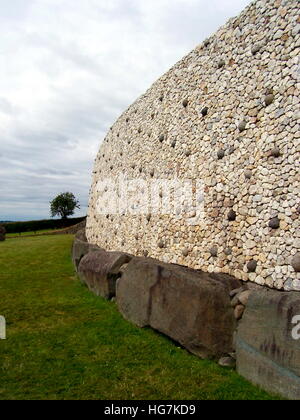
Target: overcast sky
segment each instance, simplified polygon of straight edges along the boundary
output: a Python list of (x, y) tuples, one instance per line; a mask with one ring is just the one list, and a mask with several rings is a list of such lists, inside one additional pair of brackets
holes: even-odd
[(80, 201), (81, 209), (76, 215), (86, 214), (93, 162), (101, 142), (109, 128), (125, 109), (168, 69), (231, 17), (236, 16), (251, 0), (0, 0), (0, 220), (21, 220), (49, 218), (49, 201), (61, 192), (72, 191)]

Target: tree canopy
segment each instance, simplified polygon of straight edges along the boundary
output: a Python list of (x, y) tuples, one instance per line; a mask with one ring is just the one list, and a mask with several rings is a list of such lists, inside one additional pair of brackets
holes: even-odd
[(63, 219), (67, 219), (67, 217), (73, 215), (76, 208), (80, 208), (79, 202), (75, 197), (73, 193), (69, 192), (65, 192), (60, 194), (50, 202), (50, 207), (51, 215), (52, 217), (59, 216)]

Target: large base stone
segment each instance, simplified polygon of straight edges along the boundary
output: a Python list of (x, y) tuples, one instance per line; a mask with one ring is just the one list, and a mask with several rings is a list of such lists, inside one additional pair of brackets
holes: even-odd
[(116, 295), (116, 281), (121, 275), (120, 271), (122, 266), (130, 261), (132, 257), (130, 255), (118, 252), (107, 252), (103, 250), (97, 250), (99, 251), (90, 252), (81, 259), (78, 270), (78, 274), (81, 281), (87, 285), (90, 290), (98, 296), (101, 296), (107, 299), (110, 299)]
[(300, 339), (294, 339), (292, 333), (296, 326), (293, 322), (293, 318), (300, 314), (300, 293), (270, 291), (253, 291), (249, 299), (243, 318), (239, 325), (236, 338), (237, 368), (239, 373), (247, 379), (268, 391), (293, 399), (300, 399)]
[(83, 228), (76, 232), (75, 236), (75, 240), (79, 240), (84, 242), (88, 242), (87, 240), (85, 228)]
[(127, 266), (117, 284), (117, 289), (116, 293), (118, 306), (120, 311), (126, 319), (141, 327), (149, 326), (163, 333), (178, 342), (191, 352), (202, 358), (216, 358), (233, 351), (233, 334), (236, 327), (236, 321), (234, 317), (233, 309), (230, 304), (229, 292), (241, 286), (239, 281), (229, 276), (217, 274), (213, 275), (170, 264), (165, 264), (154, 259), (134, 258)]
[(81, 260), (84, 256), (90, 252), (100, 250), (100, 248), (96, 245), (89, 244), (87, 241), (85, 233), (85, 229), (81, 229), (75, 236), (75, 238), (72, 247), (72, 261), (77, 271)]

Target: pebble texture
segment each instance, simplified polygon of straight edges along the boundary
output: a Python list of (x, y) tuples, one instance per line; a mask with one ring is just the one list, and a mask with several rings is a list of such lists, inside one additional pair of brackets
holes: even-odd
[[(180, 264), (209, 272), (224, 272), (244, 281), (249, 281), (277, 289), (299, 290), (300, 278), (298, 261), (300, 236), (299, 215), (299, 178), (300, 138), (299, 110), (300, 72), (300, 24), (298, 0), (267, 0), (252, 2), (237, 18), (233, 18), (164, 75), (120, 117), (105, 138), (95, 162), (86, 231), (89, 242), (113, 251), (118, 250), (140, 256), (147, 252), (149, 256), (168, 262)], [(100, 197), (96, 187), (98, 180), (115, 179), (120, 175), (126, 175), (129, 179), (140, 178), (146, 180), (183, 178), (202, 181), (204, 185), (204, 216), (198, 224), (189, 224), (191, 211), (178, 215), (143, 214), (137, 215), (115, 214), (113, 219), (97, 213), (97, 202)], [(248, 263), (254, 260), (257, 264), (255, 271), (247, 270)], [(211, 254), (211, 249), (218, 249), (217, 256)], [(118, 235), (111, 235), (116, 228)]]

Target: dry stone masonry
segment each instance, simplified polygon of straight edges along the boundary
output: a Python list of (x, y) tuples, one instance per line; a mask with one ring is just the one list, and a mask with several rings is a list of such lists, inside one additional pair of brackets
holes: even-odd
[[(219, 360), (219, 365), (234, 367), (247, 379), (269, 391), (291, 399), (300, 399), (300, 342), (298, 321), (300, 314), (300, 206), (299, 195), (300, 119), (300, 8), (298, 0), (266, 0), (252, 2), (239, 17), (232, 19), (215, 34), (206, 40), (164, 75), (118, 119), (105, 138), (95, 161), (86, 230), (77, 234), (73, 247), (73, 261), (80, 279), (95, 294), (115, 301), (124, 318), (140, 327), (148, 326), (168, 336), (199, 357)], [(202, 182), (203, 189), (191, 206), (186, 197), (182, 198), (183, 210), (171, 212), (155, 211), (149, 206), (142, 212), (129, 211), (124, 206), (122, 192), (115, 182), (120, 176), (130, 180), (144, 180), (144, 188), (156, 182), (156, 190), (151, 190), (151, 198), (162, 207), (168, 195), (162, 182), (176, 179), (191, 180), (193, 195)], [(112, 212), (107, 194), (112, 189), (120, 208)], [(133, 211), (139, 206), (140, 195), (135, 194), (131, 207)], [(200, 219), (198, 212), (198, 203), (204, 203)]]
[[(108, 250), (125, 252), (138, 256), (146, 256), (212, 273), (226, 273), (239, 279), (286, 291), (300, 291), (299, 167), (300, 147), (300, 110), (299, 106), (300, 76), (300, 21), (298, 0), (253, 1), (237, 18), (232, 19), (165, 74), (118, 119), (105, 138), (95, 162), (86, 231), (88, 241)], [(203, 181), (204, 185), (204, 214), (200, 224), (188, 223), (194, 217), (190, 212), (184, 215), (143, 214), (98, 214), (97, 206), (101, 196), (97, 190), (97, 183), (102, 180), (117, 179), (120, 174), (130, 179), (169, 179), (180, 178)]]

